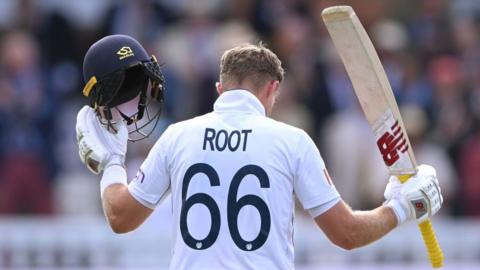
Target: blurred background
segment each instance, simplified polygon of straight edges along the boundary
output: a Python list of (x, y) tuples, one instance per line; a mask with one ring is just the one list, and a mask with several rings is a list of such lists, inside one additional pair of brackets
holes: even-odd
[[(344, 1), (288, 0), (152, 0), (124, 1), (0, 0), (0, 269), (166, 269), (170, 258), (171, 207), (168, 199), (138, 231), (125, 235), (116, 235), (111, 232), (101, 213), (98, 178), (88, 173), (78, 158), (74, 129), (77, 111), (87, 102), (81, 94), (83, 56), (91, 44), (105, 35), (121, 33), (135, 37), (164, 64), (163, 68), (167, 81), (166, 104), (160, 127), (153, 138), (129, 145), (127, 164), (129, 176), (133, 177), (155, 140), (169, 124), (211, 111), (216, 96), (214, 84), (218, 77), (219, 57), (224, 50), (244, 42), (263, 42), (279, 56), (287, 72), (273, 117), (306, 130), (317, 143), (336, 186), (343, 198), (355, 209), (370, 209), (382, 203), (387, 174), (375, 144), (370, 128), (357, 104), (351, 85), (323, 24), (320, 14), (323, 8), (337, 4), (351, 4), (369, 33), (386, 70), (397, 99), (418, 161), (435, 166), (442, 186), (445, 202), (441, 213), (433, 219), (437, 234), (445, 253), (447, 269), (480, 269), (480, 0), (386, 0)], [(295, 243), (297, 269), (365, 269), (426, 269), (428, 264), (420, 235), (414, 224), (404, 225), (383, 239), (365, 248), (347, 252), (331, 245), (303, 210), (297, 209)]]

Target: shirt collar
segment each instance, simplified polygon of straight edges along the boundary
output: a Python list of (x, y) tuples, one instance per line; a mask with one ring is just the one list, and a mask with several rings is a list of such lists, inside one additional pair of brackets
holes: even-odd
[(265, 116), (265, 109), (257, 97), (247, 90), (239, 89), (235, 89), (226, 91), (219, 96), (214, 104), (214, 112), (232, 112), (251, 113)]

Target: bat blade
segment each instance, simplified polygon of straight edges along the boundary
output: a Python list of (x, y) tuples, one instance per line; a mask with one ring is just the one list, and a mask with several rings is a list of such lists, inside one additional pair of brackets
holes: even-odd
[[(416, 173), (416, 163), (412, 148), (408, 139), (399, 110), (386, 74), (370, 39), (352, 8), (348, 6), (338, 6), (327, 8), (321, 13), (328, 31), (347, 71), (358, 99), (366, 117), (372, 128), (377, 140), (377, 145), (385, 163), (388, 167), (391, 174), (396, 175), (403, 183)], [(442, 267), (444, 258), (443, 253), (436, 238), (431, 222), (428, 220), (418, 225), (428, 252), (430, 261), (434, 268)]]
[(348, 6), (336, 6), (325, 9), (322, 13), (323, 20), (345, 67), (363, 111), (375, 135), (378, 148), (391, 174), (396, 175), (412, 175), (416, 173), (416, 161), (397, 106), (392, 90), (385, 72), (371, 41), (353, 9)]

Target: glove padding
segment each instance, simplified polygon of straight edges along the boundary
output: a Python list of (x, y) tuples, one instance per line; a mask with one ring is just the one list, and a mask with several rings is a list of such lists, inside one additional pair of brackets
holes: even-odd
[(418, 223), (421, 223), (434, 215), (440, 210), (443, 200), (435, 169), (431, 166), (427, 165), (419, 165), (417, 174), (409, 179), (405, 184), (402, 184), (396, 176), (391, 176), (387, 185), (384, 195), (387, 201), (384, 203), (391, 207), (394, 211), (400, 224), (406, 221), (416, 219)]
[(127, 127), (123, 121), (119, 121), (113, 125), (118, 132), (115, 134), (109, 132), (99, 121), (94, 110), (88, 106), (84, 106), (77, 115), (76, 132), (80, 158), (89, 170), (96, 174), (98, 174), (103, 171), (106, 167), (116, 164), (123, 166), (127, 149), (128, 133)]

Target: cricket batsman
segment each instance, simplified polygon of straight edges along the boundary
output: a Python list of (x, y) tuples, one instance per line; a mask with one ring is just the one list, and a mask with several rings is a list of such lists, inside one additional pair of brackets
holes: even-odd
[[(85, 56), (83, 69), (86, 85), (82, 93), (89, 99), (89, 105), (82, 108), (78, 114), (76, 128), (80, 159), (93, 173), (102, 174), (100, 187), (104, 213), (113, 231), (117, 233), (127, 233), (139, 227), (162, 201), (167, 193), (171, 193), (174, 225), (171, 269), (294, 269), (293, 225), (295, 197), (334, 244), (348, 250), (366, 245), (379, 239), (401, 224), (413, 220), (420, 222), (434, 215), (441, 207), (443, 200), (434, 167), (426, 165), (419, 166), (418, 173), (403, 185), (392, 175), (386, 188), (384, 204), (370, 211), (353, 211), (341, 198), (330, 178), (321, 155), (311, 138), (302, 130), (269, 118), (284, 77), (284, 71), (277, 56), (263, 45), (246, 44), (224, 51), (220, 61), (220, 74), (216, 89), (219, 95), (210, 113), (170, 125), (153, 146), (134, 179), (128, 183), (124, 164), (129, 134), (127, 126), (135, 125), (142, 117), (146, 106), (163, 102), (164, 79), (155, 57), (150, 57), (137, 41), (128, 36), (114, 35), (105, 37), (92, 45)], [(122, 112), (121, 104), (133, 99), (138, 99), (138, 112), (130, 116)], [(425, 211), (419, 211), (414, 204), (420, 202), (425, 205)], [(157, 121), (160, 113), (156, 113), (148, 122)], [(135, 128), (134, 132), (149, 135)]]

